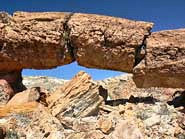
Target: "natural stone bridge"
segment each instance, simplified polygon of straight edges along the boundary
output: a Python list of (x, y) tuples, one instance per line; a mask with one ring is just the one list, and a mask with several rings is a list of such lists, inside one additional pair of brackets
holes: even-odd
[(172, 30), (150, 33), (153, 23), (138, 21), (134, 21), (126, 19), (91, 14), (71, 13), (50, 12), (42, 13), (15, 12), (12, 16), (2, 12), (0, 16), (0, 78), (4, 78), (10, 82), (9, 76), (14, 75), (17, 80), (21, 80), (21, 70), (25, 68), (36, 69), (48, 69), (67, 64), (76, 61), (80, 65), (90, 68), (105, 69), (115, 70), (132, 73), (134, 74), (133, 78), (138, 87), (162, 87), (185, 88), (185, 29)]

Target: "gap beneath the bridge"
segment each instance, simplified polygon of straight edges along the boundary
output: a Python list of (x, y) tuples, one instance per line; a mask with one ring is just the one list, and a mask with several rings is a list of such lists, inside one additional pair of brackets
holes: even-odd
[(111, 77), (118, 76), (122, 74), (126, 74), (125, 72), (121, 72), (109, 70), (96, 69), (88, 68), (83, 67), (78, 65), (77, 62), (73, 62), (73, 63), (67, 65), (56, 67), (58, 68), (43, 70), (38, 70), (28, 69), (24, 69), (22, 73), (23, 76), (46, 76), (55, 77), (63, 79), (67, 79), (68, 80), (70, 79), (80, 71), (82, 70), (90, 74), (94, 81), (95, 80), (102, 80)]

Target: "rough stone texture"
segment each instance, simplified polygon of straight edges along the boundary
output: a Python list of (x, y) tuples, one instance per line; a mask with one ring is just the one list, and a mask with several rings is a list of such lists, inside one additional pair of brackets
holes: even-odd
[(28, 89), (22, 92), (18, 93), (13, 97), (12, 97), (8, 103), (6, 104), (10, 106), (15, 105), (20, 105), (25, 103), (32, 102), (39, 100), (40, 96), (40, 88), (30, 88), (32, 89)]
[(139, 57), (139, 51), (137, 51), (143, 44), (145, 37), (148, 36), (153, 25), (154, 24), (140, 21), (135, 21), (119, 18), (89, 14), (85, 14), (75, 13), (71, 18), (68, 23), (68, 25), (71, 31), (70, 32), (71, 41), (74, 51), (75, 58), (79, 65), (91, 68), (106, 69), (116, 70), (128, 72), (132, 72), (134, 66), (136, 62), (135, 60), (135, 56)]
[(99, 95), (100, 91), (100, 86), (99, 86), (94, 83), (93, 82), (91, 78), (87, 73), (83, 72), (79, 72), (70, 82), (68, 82), (65, 84), (54, 93), (48, 98), (47, 97), (47, 101), (49, 104), (50, 109), (52, 114), (60, 119), (61, 118), (64, 116), (73, 117), (84, 117), (90, 115), (94, 115), (98, 110), (98, 106), (104, 101), (102, 97)]
[[(48, 139), (119, 139), (135, 139), (139, 138), (144, 139), (185, 139), (185, 108), (184, 110), (185, 102), (185, 95), (179, 92), (172, 97), (173, 101), (181, 100), (180, 105), (175, 105), (178, 103), (168, 103), (169, 99), (163, 91), (163, 89), (155, 91), (156, 88), (150, 89), (154, 92), (145, 89), (137, 91), (133, 85), (132, 76), (128, 75), (114, 78), (108, 80), (113, 82), (114, 85), (106, 84), (108, 90), (117, 86), (122, 86), (124, 91), (121, 93), (121, 89), (116, 90), (123, 95), (117, 96), (119, 101), (115, 100), (109, 100), (105, 103), (103, 103), (98, 107), (99, 111), (96, 115), (83, 117), (65, 116), (58, 117), (51, 114), (51, 113), (55, 107), (45, 107), (39, 103), (33, 102), (26, 103), (19, 105), (7, 106), (9, 105), (0, 106), (0, 135), (2, 134), (5, 138), (24, 139), (41, 139), (39, 138)], [(75, 97), (75, 91), (79, 92), (77, 88), (87, 90), (86, 94), (92, 94), (92, 87), (88, 91), (85, 81), (87, 76), (82, 76), (85, 78), (77, 78), (71, 82), (65, 83), (64, 86), (68, 85), (68, 90), (69, 94), (63, 93), (59, 89), (57, 94), (63, 97), (61, 94), (68, 95), (71, 99), (75, 99), (77, 106), (79, 106), (78, 100), (83, 105), (88, 107), (85, 109), (81, 109), (81, 111), (85, 111), (94, 108), (86, 105), (84, 97), (79, 96)], [(152, 93), (154, 98), (159, 100), (155, 101), (144, 99), (148, 97), (152, 97)], [(118, 101), (114, 105), (110, 105), (108, 101)], [(50, 99), (50, 105), (54, 101), (58, 103), (55, 99)], [(49, 79), (54, 80), (50, 78), (43, 78), (47, 83)], [(66, 105), (64, 109), (68, 109), (71, 106)], [(135, 95), (127, 100), (126, 98), (131, 95)], [(56, 96), (53, 98), (59, 98), (58, 100), (62, 100), (62, 98)], [(99, 86), (95, 81), (94, 86)], [(29, 78), (30, 80), (34, 82), (33, 78)], [(55, 94), (55, 92), (50, 94), (51, 96)], [(143, 97), (134, 97), (138, 95)], [(66, 100), (62, 102), (66, 103), (67, 99)], [(81, 107), (74, 107), (77, 108), (83, 108)], [(122, 102), (126, 100), (123, 104)]]
[(25, 88), (25, 87), (22, 83), (22, 76), (21, 74), (22, 70), (18, 70), (20, 71), (14, 71), (8, 72), (4, 71), (0, 71), (0, 81), (1, 79), (0, 85), (2, 81), (3, 82), (7, 82), (8, 83), (10, 87), (13, 91), (10, 96), (12, 97), (15, 93), (23, 91)]
[(67, 41), (65, 37), (66, 33), (64, 27), (67, 21), (67, 19), (70, 14), (68, 13), (59, 13), (55, 12), (45, 13), (33, 13), (21, 12), (17, 12), (11, 17), (5, 13), (0, 13), (0, 71), (6, 71), (19, 70), (25, 68), (43, 69), (47, 69), (70, 63), (74, 60), (71, 56), (71, 53), (68, 47)]
[(52, 77), (40, 76), (23, 76), (23, 81), (22, 81), (26, 88), (38, 87), (42, 88), (46, 90), (50, 93), (55, 92), (55, 90), (59, 87), (60, 87), (65, 83), (69, 80), (66, 80)]
[(7, 103), (13, 95), (14, 93), (14, 92), (11, 87), (6, 80), (0, 80), (0, 105), (3, 105)]
[(138, 88), (139, 87), (164, 87), (181, 88), (185, 88), (185, 81), (184, 83), (185, 75), (185, 29), (180, 29), (176, 30), (171, 30), (163, 31), (152, 33), (152, 34), (146, 41), (147, 48), (146, 51), (147, 55), (146, 55), (144, 60), (137, 66), (135, 67), (134, 72), (134, 80)]
[(137, 103), (142, 102), (147, 102), (149, 103), (158, 101), (162, 101), (162, 102), (171, 100), (174, 96), (174, 94), (178, 91), (183, 91), (183, 89), (167, 88), (159, 88), (155, 87), (147, 88), (137, 88), (137, 87), (133, 80), (133, 75), (131, 74), (121, 74), (121, 75), (114, 77), (109, 78), (102, 80), (97, 81), (98, 84), (103, 86), (103, 88), (107, 89), (108, 97), (108, 103), (110, 103), (112, 105), (116, 105), (117, 103), (121, 103), (125, 104), (127, 102), (133, 102)]
[(129, 72), (132, 72), (134, 66), (139, 60), (143, 58), (143, 54), (141, 54), (140, 50), (147, 35), (148, 36), (153, 25), (152, 23), (139, 21), (135, 21), (119, 18), (89, 14), (67, 13), (48, 12), (38, 13), (16, 12), (12, 17), (5, 13), (0, 13), (0, 70), (5, 71), (10, 71), (19, 70), (24, 68), (47, 69), (70, 63), (76, 59), (79, 64), (86, 67), (117, 70)]
[(40, 104), (36, 102), (30, 102), (26, 103), (19, 105), (20, 104), (11, 106), (6, 105), (4, 106), (0, 106), (0, 117), (4, 117), (12, 114), (24, 113), (25, 111), (25, 113), (28, 112), (35, 111), (38, 107)]

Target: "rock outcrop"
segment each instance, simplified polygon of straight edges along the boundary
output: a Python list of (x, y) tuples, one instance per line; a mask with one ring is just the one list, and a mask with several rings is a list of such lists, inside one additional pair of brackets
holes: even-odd
[(185, 29), (180, 29), (176, 30), (171, 30), (156, 32), (151, 34), (149, 38), (147, 38), (146, 43), (147, 48), (146, 49), (146, 55), (144, 59), (139, 65), (135, 67), (134, 72), (134, 80), (137, 86), (140, 87), (164, 87), (181, 88), (185, 88), (185, 81), (184, 83), (185, 75)]

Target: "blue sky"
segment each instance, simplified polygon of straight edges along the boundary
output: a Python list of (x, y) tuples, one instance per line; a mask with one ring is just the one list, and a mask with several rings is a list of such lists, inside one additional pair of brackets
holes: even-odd
[[(185, 28), (185, 0), (0, 0), (0, 11), (5, 11), (11, 14), (16, 11), (48, 11), (74, 12), (91, 13), (107, 15), (125, 18), (136, 20), (150, 21), (156, 23), (152, 31), (156, 31), (170, 29)], [(115, 76), (123, 73), (119, 72), (107, 70), (103, 70), (89, 69), (83, 67), (77, 66), (76, 62), (71, 64), (59, 67), (55, 69), (49, 70), (24, 70), (22, 75), (37, 75), (54, 76), (60, 78), (69, 79), (75, 75), (75, 74), (81, 70), (88, 72), (95, 80)]]

